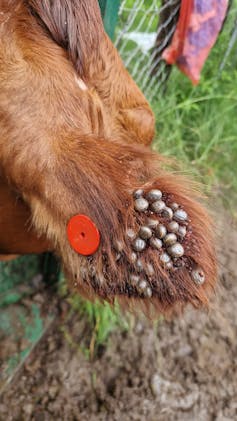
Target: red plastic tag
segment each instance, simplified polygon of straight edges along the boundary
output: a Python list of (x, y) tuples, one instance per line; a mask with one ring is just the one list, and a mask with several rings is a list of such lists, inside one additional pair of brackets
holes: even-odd
[(96, 226), (92, 220), (88, 216), (84, 215), (74, 215), (69, 221), (67, 227), (67, 234), (69, 242), (72, 248), (78, 253), (82, 255), (86, 256), (94, 254), (97, 250), (99, 246), (100, 242), (100, 234)]

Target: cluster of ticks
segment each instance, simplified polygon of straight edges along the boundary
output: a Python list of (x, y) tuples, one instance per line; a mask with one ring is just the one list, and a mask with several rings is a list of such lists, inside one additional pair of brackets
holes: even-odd
[[(133, 194), (135, 211), (140, 215), (145, 214), (146, 216), (144, 225), (141, 225), (137, 231), (130, 228), (127, 231), (127, 237), (132, 247), (131, 262), (136, 269), (136, 273), (130, 274), (130, 283), (141, 297), (151, 298), (153, 294), (152, 289), (147, 281), (145, 276), (142, 275), (143, 271), (150, 276), (155, 275), (153, 266), (148, 263), (144, 269), (144, 264), (141, 259), (142, 252), (149, 247), (158, 252), (157, 256), (159, 259), (163, 268), (172, 272), (179, 267), (180, 260), (185, 254), (185, 249), (182, 243), (187, 233), (189, 218), (187, 212), (174, 202), (167, 207), (164, 196), (159, 189), (153, 189), (145, 193), (143, 189), (138, 189)], [(190, 273), (193, 281), (198, 285), (202, 285), (205, 280), (205, 275), (202, 269), (195, 264)], [(161, 222), (153, 217), (158, 214), (160, 220), (165, 222)]]

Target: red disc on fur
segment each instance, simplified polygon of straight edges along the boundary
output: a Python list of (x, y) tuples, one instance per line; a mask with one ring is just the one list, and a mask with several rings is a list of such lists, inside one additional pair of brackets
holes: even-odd
[(86, 256), (94, 254), (98, 248), (100, 243), (100, 234), (95, 224), (90, 218), (85, 215), (74, 215), (69, 221), (67, 228), (67, 234), (69, 242), (72, 248), (78, 253)]

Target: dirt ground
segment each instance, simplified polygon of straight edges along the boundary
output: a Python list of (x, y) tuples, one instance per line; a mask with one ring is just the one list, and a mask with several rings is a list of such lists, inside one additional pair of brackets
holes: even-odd
[(129, 331), (117, 331), (113, 333), (106, 348), (101, 348), (93, 361), (88, 360), (82, 350), (82, 344), (88, 342), (88, 336), (92, 334), (87, 328), (86, 322), (77, 315), (73, 315), (66, 321), (68, 309), (65, 303), (60, 303), (61, 312), (51, 328), (8, 389), (4, 393), (0, 401), (0, 420), (42, 420), (123, 421), (226, 421), (237, 420), (237, 318), (236, 313), (237, 291), (237, 231), (233, 228), (230, 217), (226, 215), (219, 222), (219, 237), (221, 248), (219, 252), (220, 268), (220, 280), (216, 298), (208, 314), (188, 309), (182, 318), (169, 322), (163, 320), (153, 327), (143, 320), (133, 320), (133, 328)]

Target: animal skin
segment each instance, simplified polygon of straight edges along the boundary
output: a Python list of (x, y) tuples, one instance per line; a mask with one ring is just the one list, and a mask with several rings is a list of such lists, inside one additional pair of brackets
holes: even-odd
[[(116, 297), (126, 309), (140, 308), (148, 315), (160, 313), (169, 314), (190, 303), (197, 307), (207, 305), (210, 292), (214, 288), (216, 276), (216, 263), (211, 222), (206, 210), (199, 204), (199, 196), (191, 182), (183, 177), (165, 169), (166, 163), (164, 159), (150, 150), (149, 146), (154, 136), (154, 116), (145, 98), (126, 70), (116, 50), (104, 31), (97, 0), (68, 1), (63, 2), (44, 0), (0, 0), (0, 192), (1, 196), (0, 217), (0, 251), (1, 255), (35, 253), (51, 250), (59, 256), (70, 283), (81, 294), (91, 299), (96, 296), (113, 303)], [(134, 191), (142, 188), (145, 198), (151, 189), (160, 189), (167, 207), (177, 202), (180, 208), (187, 212), (188, 218), (184, 223), (188, 234), (180, 241), (186, 253), (179, 259), (174, 258), (174, 266), (170, 269), (161, 262), (161, 252), (147, 243), (146, 249), (136, 254), (144, 269), (140, 270), (131, 258), (133, 245), (126, 235), (128, 228), (137, 232), (150, 216), (166, 226), (170, 221), (167, 215), (149, 210), (140, 212), (136, 207)], [(99, 229), (101, 240), (99, 248), (93, 256), (85, 257), (75, 252), (69, 244), (66, 233), (67, 222), (76, 214), (84, 214), (90, 217)], [(196, 267), (205, 274), (205, 282), (200, 284), (193, 281), (192, 274)], [(139, 286), (133, 283), (130, 276), (139, 274)], [(153, 273), (147, 273), (146, 265), (152, 265)], [(146, 287), (143, 292), (141, 280)]]

